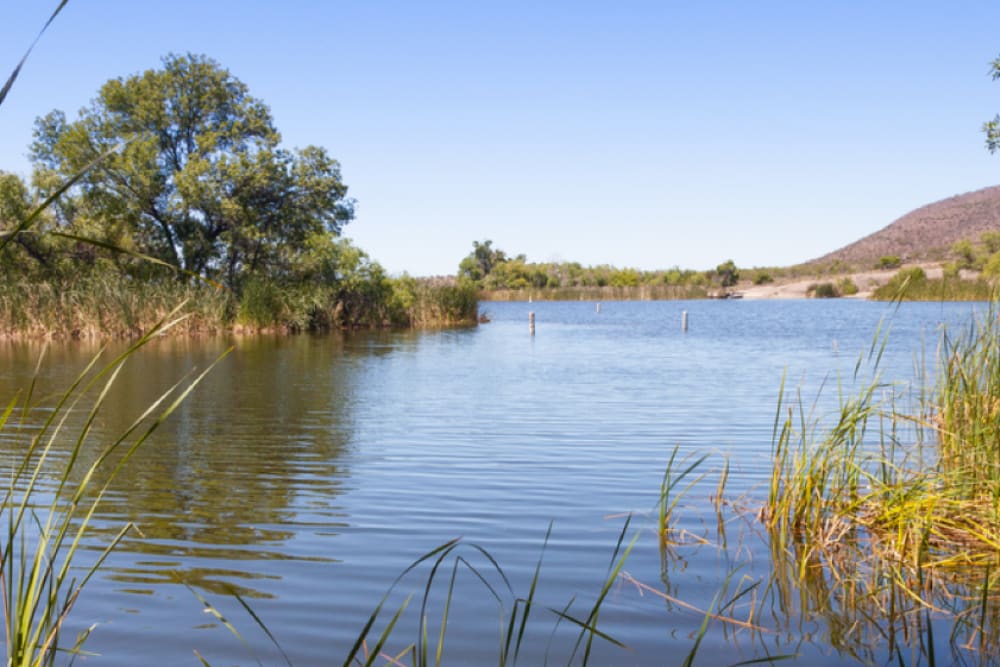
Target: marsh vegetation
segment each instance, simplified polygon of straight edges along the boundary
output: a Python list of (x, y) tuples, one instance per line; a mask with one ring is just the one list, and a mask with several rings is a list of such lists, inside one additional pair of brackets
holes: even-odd
[(58, 109), (37, 119), (31, 153), (34, 168), (29, 183), (16, 174), (0, 173), (0, 336), (139, 337), (177, 303), (187, 303), (191, 316), (184, 331), (213, 332), (236, 330), (324, 331), (334, 329), (433, 326), (476, 322), (476, 292), (453, 281), (418, 280), (405, 275), (394, 277), (340, 234), (353, 217), (355, 204), (342, 177), (339, 163), (320, 147), (286, 150), (267, 106), (222, 65), (202, 55), (166, 55), (160, 68), (109, 80), (74, 120)]

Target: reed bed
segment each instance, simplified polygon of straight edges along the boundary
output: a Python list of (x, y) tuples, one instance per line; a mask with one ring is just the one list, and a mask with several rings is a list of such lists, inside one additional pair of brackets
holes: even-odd
[(111, 277), (83, 276), (71, 281), (42, 281), (12, 280), (6, 283), (0, 295), (0, 336), (35, 338), (138, 338), (154, 328), (159, 321), (180, 303), (184, 304), (186, 319), (173, 329), (172, 333), (211, 333), (227, 328), (227, 314), (231, 308), (228, 296), (217, 288), (204, 284), (185, 285), (177, 282), (153, 283)]
[(990, 309), (983, 317), (972, 322), (968, 329), (955, 339), (947, 336), (943, 339), (940, 355), (942, 362), (935, 409), (931, 416), (937, 436), (941, 470), (953, 480), (953, 488), (959, 499), (972, 503), (984, 510), (995, 523), (997, 504), (1000, 499), (1000, 323), (996, 309)]
[[(831, 423), (823, 424), (801, 400), (787, 402), (782, 391), (774, 427), (773, 471), (767, 500), (760, 512), (772, 550), (773, 586), (782, 607), (797, 607), (830, 620), (831, 642), (862, 652), (887, 641), (896, 658), (903, 660), (902, 650), (929, 641), (940, 618), (953, 622), (948, 644), (971, 664), (980, 664), (997, 650), (997, 619), (1000, 614), (1000, 397), (1000, 320), (994, 306), (956, 337), (945, 332), (939, 345), (934, 379), (920, 375), (916, 391), (883, 382), (876, 373), (882, 342), (868, 354), (874, 372), (856, 393), (840, 399), (840, 410)], [(924, 646), (925, 655), (933, 665), (935, 651)]]
[(429, 327), (468, 325), (477, 322), (479, 315), (478, 309), (479, 299), (478, 291), (473, 285), (448, 279), (420, 279), (404, 276), (393, 281), (393, 300), (397, 313), (397, 325), (422, 328)]
[(631, 286), (588, 286), (545, 288), (531, 288), (515, 290), (488, 290), (480, 292), (480, 299), (487, 301), (523, 301), (527, 300), (574, 301), (580, 300), (601, 301), (666, 300), (700, 299), (709, 297), (709, 290), (703, 286), (651, 285)]
[(775, 547), (772, 554), (772, 569), (759, 613), (777, 621), (776, 632), (792, 637), (812, 636), (812, 640), (832, 648), (845, 658), (864, 664), (934, 665), (938, 664), (995, 665), (997, 648), (1000, 644), (1000, 601), (990, 592), (997, 584), (995, 573), (987, 568), (974, 567), (943, 573), (924, 570), (874, 555), (867, 539), (845, 539), (836, 558), (821, 557), (814, 551), (805, 553), (799, 545), (787, 552)]
[(0, 287), (0, 338), (135, 339), (145, 334), (178, 303), (184, 303), (186, 319), (171, 331), (173, 335), (269, 331), (297, 332), (363, 328), (370, 329), (468, 325), (477, 322), (478, 300), (474, 288), (404, 278), (347, 285), (282, 285), (257, 281), (247, 284), (239, 295), (207, 282), (193, 281), (134, 279), (120, 273), (84, 273), (71, 279), (30, 280), (23, 278), (7, 278)]
[(921, 391), (912, 409), (906, 409), (896, 386), (885, 384), (876, 377), (853, 396), (841, 399), (840, 411), (832, 426), (824, 431), (798, 400), (798, 407), (781, 406), (775, 425), (774, 466), (767, 504), (761, 512), (767, 526), (779, 536), (794, 536), (804, 543), (820, 549), (861, 528), (874, 540), (900, 557), (927, 567), (990, 560), (1000, 554), (1000, 525), (996, 508), (1000, 495), (1000, 324), (993, 309), (957, 338), (943, 335), (933, 391)]

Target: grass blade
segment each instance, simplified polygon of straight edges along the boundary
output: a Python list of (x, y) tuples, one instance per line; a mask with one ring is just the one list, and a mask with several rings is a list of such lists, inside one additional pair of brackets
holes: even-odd
[(36, 36), (0, 90), (0, 105), (2, 105), (33, 49), (39, 40), (68, 2), (68, 0), (61, 0), (61, 1)]

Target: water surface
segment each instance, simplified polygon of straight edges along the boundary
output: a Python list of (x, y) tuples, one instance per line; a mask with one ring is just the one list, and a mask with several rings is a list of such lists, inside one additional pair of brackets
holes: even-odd
[[(296, 666), (339, 662), (388, 586), (414, 559), (453, 538), (481, 546), (497, 560), (519, 594), (526, 593), (549, 528), (539, 595), (546, 606), (584, 608), (598, 593), (627, 515), (633, 514), (627, 536), (640, 535), (625, 567), (635, 579), (704, 609), (731, 570), (751, 578), (765, 576), (768, 558), (755, 547), (753, 520), (735, 520), (728, 528), (732, 548), (690, 550), (663, 564), (653, 529), (660, 482), (671, 453), (707, 452), (706, 481), (685, 495), (679, 529), (715, 540), (710, 495), (725, 456), (732, 469), (727, 494), (751, 510), (764, 497), (778, 389), (812, 398), (825, 385), (817, 411), (835, 407), (837, 384), (849, 389), (859, 357), (868, 354), (880, 324), (891, 329), (880, 368), (887, 378), (911, 380), (921, 347), (933, 351), (942, 322), (958, 327), (975, 308), (968, 304), (888, 304), (814, 301), (605, 302), (598, 313), (594, 303), (483, 303), (493, 322), (472, 329), (351, 335), (158, 340), (129, 362), (97, 424), (100, 438), (121, 432), (162, 390), (236, 346), (125, 469), (103, 509), (99, 523), (108, 535), (129, 520), (138, 527), (90, 586), (73, 614), (74, 629), (98, 624), (88, 644), (90, 665), (197, 664), (196, 650), (214, 664), (276, 663), (283, 660), (231, 594), (237, 591), (266, 623)], [(596, 664), (674, 665), (689, 648), (703, 616), (619, 582), (601, 614), (601, 628), (628, 644), (628, 651), (598, 642)], [(445, 656), (453, 664), (495, 663), (498, 621), (491, 596), (471, 572), (463, 569)], [(822, 622), (803, 618), (800, 625), (762, 640), (777, 652), (795, 650), (805, 665), (847, 661), (824, 642)], [(539, 607), (522, 663), (539, 665), (546, 650), (563, 664), (572, 650), (573, 629)], [(42, 389), (53, 392), (66, 386), (96, 350), (87, 344), (50, 345), (39, 376)], [(8, 395), (28, 384), (41, 348), (37, 344), (5, 343), (0, 349), (0, 385)], [(719, 634), (710, 635), (701, 651), (707, 664), (759, 657), (760, 642)], [(245, 635), (249, 648), (203, 610), (198, 598), (184, 583), (209, 600)], [(427, 568), (404, 581), (391, 604), (422, 588)], [(484, 574), (492, 567), (479, 551), (467, 546), (462, 552)], [(404, 650), (417, 615), (406, 615), (395, 651)], [(20, 443), (9, 435), (1, 441), (8, 461), (16, 458)], [(536, 336), (528, 335), (528, 311), (536, 312)], [(689, 312), (689, 330), (681, 331), (681, 311)]]

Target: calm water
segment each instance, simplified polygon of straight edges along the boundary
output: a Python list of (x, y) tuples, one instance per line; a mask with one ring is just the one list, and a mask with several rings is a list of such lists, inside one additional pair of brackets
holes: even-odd
[[(909, 380), (924, 340), (932, 353), (941, 322), (965, 323), (973, 307), (966, 304), (907, 304), (900, 308), (857, 301), (723, 302), (604, 303), (598, 315), (593, 303), (486, 303), (492, 323), (468, 330), (322, 337), (244, 338), (124, 471), (99, 520), (108, 532), (131, 520), (143, 532), (128, 539), (93, 582), (73, 613), (74, 629), (98, 624), (88, 644), (93, 665), (198, 664), (195, 649), (214, 665), (282, 662), (280, 655), (229, 592), (238, 591), (269, 626), (295, 665), (338, 664), (382, 595), (409, 563), (449, 539), (462, 537), (461, 553), (501, 592), (505, 587), (473, 543), (495, 557), (518, 595), (525, 595), (550, 525), (539, 596), (546, 606), (562, 609), (573, 597), (580, 616), (599, 591), (626, 515), (634, 513), (627, 536), (640, 535), (624, 569), (638, 581), (704, 609), (731, 569), (753, 580), (769, 569), (751, 519), (733, 519), (727, 528), (727, 546), (682, 549), (663, 566), (654, 532), (659, 485), (671, 451), (712, 453), (703, 468), (709, 477), (683, 497), (680, 528), (716, 543), (710, 496), (725, 454), (732, 469), (727, 495), (752, 508), (765, 493), (776, 401), (783, 374), (790, 389), (801, 387), (810, 401), (823, 383), (849, 382), (860, 352), (868, 350), (880, 320), (887, 317), (892, 329), (882, 366), (887, 378)], [(599, 642), (595, 664), (679, 665), (703, 616), (623, 582), (612, 589), (599, 626), (628, 645), (627, 651)], [(98, 426), (101, 434), (119, 433), (163, 390), (193, 368), (203, 368), (233, 341), (163, 339), (129, 363)], [(699, 654), (703, 664), (730, 663), (763, 655), (763, 651), (799, 653), (803, 664), (851, 662), (829, 647), (822, 619), (773, 621), (779, 631), (758, 639), (714, 627)], [(469, 569), (462, 567), (445, 653), (447, 664), (495, 664), (499, 617), (491, 594)], [(547, 648), (555, 664), (567, 662), (575, 632), (538, 607), (522, 664), (540, 664)], [(40, 381), (50, 392), (65, 387), (95, 351), (84, 344), (50, 347)], [(0, 385), (6, 398), (28, 383), (40, 350), (36, 344), (6, 344), (0, 348)], [(232, 636), (182, 582), (210, 600), (245, 635), (249, 648)], [(427, 567), (404, 579), (389, 605), (423, 590)], [(390, 654), (412, 641), (418, 598), (405, 615)], [(9, 460), (19, 447), (9, 436), (0, 442)], [(537, 314), (537, 336), (528, 337), (527, 311)], [(818, 401), (821, 410), (835, 405), (835, 390)], [(689, 332), (680, 332), (681, 310), (690, 312)]]

